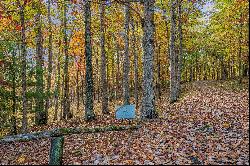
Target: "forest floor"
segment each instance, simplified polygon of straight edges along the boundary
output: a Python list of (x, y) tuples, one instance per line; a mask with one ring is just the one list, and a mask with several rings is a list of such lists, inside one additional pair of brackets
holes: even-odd
[[(164, 93), (161, 99), (157, 101), (156, 106), (160, 115), (158, 119), (141, 122), (142, 128), (131, 131), (122, 131), (88, 134), (71, 135), (65, 137), (63, 160), (63, 164), (148, 164), (231, 164), (249, 165), (249, 83), (247, 78), (244, 84), (240, 86), (234, 81), (199, 81), (184, 85), (184, 92), (180, 100), (173, 104), (169, 104), (168, 99), (168, 93)], [(49, 152), (50, 143), (49, 139), (44, 139), (29, 142), (0, 144), (0, 164), (47, 164)], [(48, 129), (60, 126), (74, 127), (79, 126), (103, 126), (111, 124), (127, 124), (127, 122), (119, 122), (112, 117), (103, 117), (99, 116), (96, 121), (88, 123), (77, 120), (73, 120), (68, 123), (52, 124), (48, 126), (44, 126), (42, 129)], [(41, 130), (33, 127), (32, 131)]]

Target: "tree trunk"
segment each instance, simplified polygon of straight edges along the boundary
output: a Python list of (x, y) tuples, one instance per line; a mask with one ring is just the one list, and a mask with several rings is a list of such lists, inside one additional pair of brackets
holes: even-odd
[(170, 103), (172, 103), (176, 101), (177, 99), (177, 80), (176, 64), (177, 66), (176, 62), (175, 45), (175, 35), (176, 19), (175, 12), (176, 4), (175, 0), (171, 0), (171, 13), (170, 11), (171, 17), (171, 25), (170, 34), (171, 32), (170, 41), (170, 57), (169, 55), (170, 61)]
[(49, 161), (49, 165), (62, 165), (63, 151), (64, 137), (62, 136), (60, 137), (52, 137), (51, 140), (50, 154)]
[(99, 83), (99, 65), (98, 58), (96, 58), (96, 87), (97, 91), (96, 89), (97, 93), (96, 91), (97, 95), (97, 99), (99, 103), (99, 97), (100, 99), (99, 95), (100, 97)]
[(182, 37), (182, 22), (181, 18), (182, 12), (182, 0), (178, 0), (178, 25), (179, 41), (179, 52), (177, 68), (177, 86), (176, 84), (177, 88), (177, 98), (181, 97), (180, 96), (181, 90), (181, 81), (182, 65), (182, 58), (183, 54), (182, 41), (183, 40)]
[(120, 98), (120, 50), (119, 46), (118, 41), (115, 37), (115, 35), (113, 35), (114, 40), (115, 38), (116, 46), (116, 56), (117, 62), (116, 60), (117, 65), (116, 78), (116, 99), (119, 98)]
[(115, 97), (115, 68), (114, 55), (112, 55), (111, 59), (112, 57), (111, 61), (112, 67), (111, 71), (112, 83), (112, 87), (111, 85), (112, 89), (111, 99), (112, 101)]
[(147, 118), (151, 119), (157, 117), (157, 113), (155, 111), (155, 98), (153, 86), (153, 71), (154, 47), (154, 33), (155, 29), (154, 24), (154, 6), (155, 0), (145, 0), (143, 4), (144, 5), (144, 9), (143, 30), (143, 48), (144, 52), (143, 59), (143, 96), (142, 100), (141, 117), (143, 119)]
[(80, 94), (79, 81), (79, 74), (80, 70), (79, 72), (79, 67), (77, 67), (76, 80), (76, 87), (77, 101), (77, 110), (79, 110), (80, 102)]
[(56, 121), (58, 117), (58, 108), (59, 104), (58, 102), (60, 94), (60, 74), (61, 76), (60, 67), (60, 52), (59, 50), (57, 65), (57, 78), (55, 92), (55, 108), (54, 117), (54, 121)]
[(86, 95), (85, 114), (85, 120), (89, 121), (90, 120), (94, 119), (95, 117), (93, 109), (93, 83), (92, 58), (91, 39), (91, 12), (90, 8), (91, 8), (90, 0), (87, 0), (85, 3), (85, 49), (86, 59), (85, 57), (86, 63)]
[(240, 30), (239, 34), (240, 32), (239, 37), (239, 55), (237, 56), (239, 56), (238, 60), (239, 72), (239, 83), (242, 83), (242, 61), (241, 57), (242, 51), (242, 45), (241, 47), (242, 43), (242, 29), (243, 25), (242, 20), (242, 12), (240, 15), (240, 21), (239, 19), (240, 23)]
[(136, 45), (136, 40), (135, 27), (133, 17), (132, 18), (131, 22), (132, 30), (132, 42), (133, 46), (131, 47), (133, 47), (134, 61), (134, 95), (136, 108), (138, 108), (138, 53)]
[(64, 2), (64, 15), (63, 19), (64, 31), (64, 52), (65, 56), (64, 73), (64, 90), (63, 107), (63, 119), (69, 119), (71, 118), (70, 111), (69, 91), (69, 82), (68, 65), (69, 61), (68, 48), (68, 41), (66, 32), (67, 26), (67, 18), (66, 14), (67, 10), (66, 0)]
[(129, 48), (129, 32), (130, 14), (130, 3), (126, 3), (125, 6), (125, 37), (124, 35), (125, 41), (125, 53), (124, 57), (123, 74), (123, 104), (126, 105), (130, 103), (129, 98), (130, 100), (129, 89), (129, 77), (130, 65)]
[(42, 45), (43, 41), (42, 32), (41, 11), (40, 9), (41, 1), (39, 0), (36, 5), (37, 11), (36, 17), (35, 18), (37, 26), (36, 32), (37, 30), (36, 39), (36, 55), (37, 53), (36, 62), (36, 103), (35, 112), (36, 116), (35, 117), (35, 121), (36, 125), (40, 125), (47, 124), (47, 120), (46, 115), (44, 108), (44, 93), (43, 88), (44, 90), (43, 75), (43, 47)]
[(24, 8), (25, 7), (20, 4), (20, 1), (17, 1), (20, 9), (19, 9), (20, 14), (21, 28), (21, 47), (22, 65), (22, 133), (28, 132), (27, 131), (27, 126), (28, 122), (27, 115), (27, 100), (26, 93), (27, 89), (26, 76), (26, 40), (25, 29), (26, 31), (25, 25)]
[(12, 72), (12, 115), (11, 120), (12, 124), (11, 133), (13, 134), (17, 134), (16, 116), (16, 108), (17, 104), (16, 97), (16, 71), (17, 73), (16, 68), (16, 50), (14, 50), (12, 54), (12, 64), (11, 68)]
[(159, 45), (158, 49), (157, 58), (156, 56), (157, 66), (157, 80), (156, 84), (157, 98), (160, 99), (161, 95), (161, 79), (160, 75), (161, 65), (160, 61), (161, 63), (160, 58), (160, 49), (161, 45)]
[(4, 143), (8, 143), (18, 141), (23, 142), (40, 139), (54, 137), (60, 137), (66, 135), (77, 134), (94, 133), (103, 132), (114, 131), (133, 130), (141, 128), (141, 125), (133, 124), (132, 125), (124, 126), (116, 126), (112, 125), (103, 127), (87, 128), (83, 127), (71, 128), (56, 128), (52, 130), (37, 132), (32, 133), (22, 134), (7, 136), (3, 138), (0, 139), (0, 144)]
[(51, 25), (52, 27), (51, 14), (50, 10), (51, 8), (51, 0), (48, 0), (48, 15), (49, 31), (49, 41), (48, 58), (48, 72), (47, 83), (47, 87), (46, 92), (47, 90), (47, 95), (45, 105), (45, 109), (46, 117), (48, 117), (48, 110), (50, 106), (50, 96), (51, 82), (52, 66), (52, 29)]
[(101, 47), (101, 84), (102, 102), (102, 112), (103, 114), (107, 114), (109, 113), (108, 106), (108, 94), (107, 75), (106, 68), (107, 64), (106, 60), (105, 43), (105, 38), (104, 25), (105, 7), (105, 1), (101, 1), (100, 8), (100, 23), (101, 21), (100, 27), (101, 37), (100, 41)]

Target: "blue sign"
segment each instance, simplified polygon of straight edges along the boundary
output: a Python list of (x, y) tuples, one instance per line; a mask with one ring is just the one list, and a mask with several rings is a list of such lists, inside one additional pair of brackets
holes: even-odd
[(134, 119), (135, 117), (135, 105), (125, 105), (118, 107), (116, 110), (116, 119)]

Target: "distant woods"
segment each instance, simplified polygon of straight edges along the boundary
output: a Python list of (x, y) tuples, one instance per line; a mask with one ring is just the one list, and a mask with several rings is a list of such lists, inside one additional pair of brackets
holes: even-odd
[[(83, 119), (88, 121), (96, 119), (95, 104), (100, 104), (100, 113), (104, 115), (113, 114), (115, 110), (110, 109), (110, 103), (135, 104), (141, 119), (156, 118), (158, 115), (155, 104), (165, 92), (169, 92), (169, 99), (171, 103), (176, 102), (181, 96), (183, 83), (201, 80), (217, 80), (236, 79), (241, 83), (242, 78), (249, 75), (248, 48), (248, 11), (248, 1), (223, 2), (213, 1), (209, 3), (205, 1), (170, 0), (166, 1), (159, 0), (129, 1), (96, 1), (60, 0), (56, 1), (48, 0), (31, 1), (27, 0), (17, 0), (15, 4), (8, 0), (0, 2), (0, 125), (0, 130), (7, 131), (15, 134), (19, 132), (25, 133), (31, 125), (42, 125), (61, 120), (66, 121), (78, 115), (79, 111), (83, 113)], [(204, 7), (211, 7), (210, 11)]]

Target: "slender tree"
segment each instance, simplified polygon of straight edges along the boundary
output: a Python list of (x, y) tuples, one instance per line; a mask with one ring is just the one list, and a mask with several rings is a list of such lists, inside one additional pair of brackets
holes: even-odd
[(17, 73), (16, 67), (17, 63), (16, 65), (16, 48), (13, 49), (12, 58), (11, 70), (12, 78), (12, 115), (11, 120), (12, 124), (11, 133), (15, 135), (16, 133), (17, 135), (17, 131), (16, 114), (17, 103), (16, 88), (16, 71)]
[(64, 45), (65, 62), (64, 67), (64, 90), (63, 107), (63, 119), (66, 119), (71, 118), (70, 109), (69, 90), (69, 75), (68, 71), (69, 59), (68, 46), (69, 48), (67, 33), (67, 5), (66, 0), (64, 0), (63, 8), (64, 12), (63, 21), (63, 27)]
[(175, 40), (176, 17), (175, 9), (176, 7), (176, 2), (175, 0), (171, 0), (170, 14), (171, 18), (171, 23), (170, 34), (171, 32), (170, 39), (170, 53), (169, 57), (170, 61), (170, 103), (175, 102), (177, 99), (177, 79), (176, 64), (177, 66), (176, 61), (175, 44)]
[(22, 133), (26, 133), (27, 131), (28, 120), (27, 117), (27, 98), (26, 94), (27, 88), (26, 71), (26, 53), (27, 55), (26, 46), (26, 37), (25, 30), (26, 32), (25, 21), (24, 4), (21, 5), (20, 0), (17, 1), (19, 9), (19, 13), (21, 25), (21, 49), (22, 67), (21, 66), (22, 74), (22, 110)]
[(104, 114), (108, 114), (109, 113), (108, 106), (108, 92), (107, 75), (107, 68), (106, 70), (107, 62), (106, 58), (105, 43), (105, 38), (104, 25), (105, 7), (105, 1), (101, 1), (100, 8), (100, 32), (101, 36), (100, 38), (101, 56), (101, 86), (102, 104), (102, 111)]
[(47, 96), (45, 104), (45, 109), (46, 117), (48, 117), (48, 111), (50, 104), (50, 95), (49, 95), (51, 87), (51, 83), (52, 67), (52, 29), (51, 12), (51, 0), (48, 0), (48, 14), (47, 18), (48, 16), (49, 36), (49, 40), (48, 57), (48, 71), (47, 84), (46, 93), (47, 91)]
[(129, 93), (129, 77), (130, 65), (129, 48), (129, 32), (130, 14), (130, 3), (128, 2), (129, 3), (125, 3), (125, 28), (124, 26), (125, 32), (124, 38), (125, 40), (125, 53), (124, 57), (123, 74), (123, 101), (125, 105), (130, 103), (129, 98), (130, 98)]
[(91, 12), (90, 7), (91, 9), (91, 4), (90, 0), (86, 0), (85, 3), (85, 42), (86, 66), (86, 95), (85, 114), (85, 119), (87, 120), (91, 120), (95, 117), (93, 109), (93, 84), (92, 65), (92, 58), (91, 39)]
[(42, 29), (41, 15), (41, 11), (40, 4), (41, 6), (41, 1), (39, 0), (38, 3), (34, 4), (36, 5), (37, 13), (35, 18), (37, 26), (36, 31), (37, 32), (36, 37), (36, 55), (37, 53), (36, 62), (36, 103), (35, 110), (36, 114), (35, 119), (36, 125), (40, 125), (48, 123), (47, 122), (46, 114), (44, 108), (44, 93), (43, 88), (44, 90), (43, 75), (43, 49), (42, 42), (43, 44)]
[(136, 41), (135, 26), (133, 16), (131, 21), (132, 33), (132, 44), (134, 59), (134, 94), (136, 109), (138, 106), (138, 53), (136, 45)]
[(182, 31), (182, 17), (181, 19), (182, 15), (182, 0), (178, 0), (178, 26), (179, 42), (179, 52), (177, 68), (177, 97), (179, 98), (181, 90), (181, 79), (182, 69), (183, 49), (182, 42), (183, 38)]

